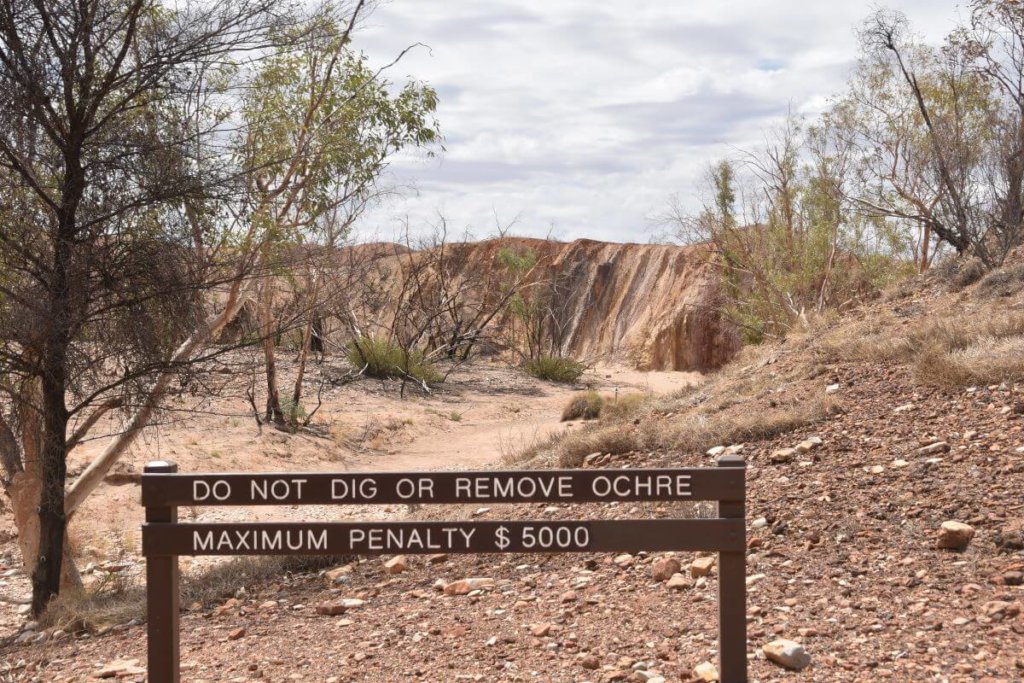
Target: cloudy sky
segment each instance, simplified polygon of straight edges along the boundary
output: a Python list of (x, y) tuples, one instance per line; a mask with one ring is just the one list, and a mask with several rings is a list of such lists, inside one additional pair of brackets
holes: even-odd
[[(410, 75), (434, 85), (440, 95), (439, 116), (447, 151), (435, 159), (401, 158), (393, 165), (391, 182), (408, 187), (403, 195), (368, 214), (363, 231), (392, 236), (405, 216), (415, 226), (427, 225), (443, 214), (452, 227), (486, 237), (496, 223), (516, 220), (515, 233), (528, 235), (644, 242), (650, 239), (653, 217), (664, 210), (670, 195), (693, 196), (697, 179), (707, 163), (740, 148), (755, 146), (789, 108), (811, 116), (824, 108), (830, 96), (840, 90), (856, 56), (855, 28), (877, 3), (854, 0), (634, 0), (625, 3), (594, 0), (387, 0), (369, 19), (356, 41), (375, 63), (384, 64), (411, 43), (423, 43), (390, 72), (395, 81)], [(948, 0), (892, 0), (884, 5), (906, 12), (918, 34), (937, 42), (966, 10)]]

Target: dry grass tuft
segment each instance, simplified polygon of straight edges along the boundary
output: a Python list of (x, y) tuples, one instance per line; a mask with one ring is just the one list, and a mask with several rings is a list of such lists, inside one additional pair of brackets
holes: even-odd
[(940, 347), (931, 347), (923, 351), (915, 364), (915, 371), (921, 381), (938, 386), (953, 388), (971, 385), (987, 385), (1024, 379), (1024, 337), (1017, 336), (1008, 338), (985, 337), (976, 341), (966, 348), (954, 350), (947, 350)]
[(627, 453), (642, 448), (639, 432), (630, 424), (617, 424), (610, 426), (595, 426), (595, 428), (582, 430), (566, 436), (559, 442), (556, 451), (558, 467), (579, 467), (587, 455), (597, 452), (615, 454)]
[(997, 270), (991, 272), (980, 281), (976, 288), (976, 294), (982, 298), (1008, 297), (1018, 293), (1024, 288), (1024, 264)]
[(562, 422), (579, 419), (590, 420), (596, 419), (601, 416), (604, 400), (596, 391), (590, 391), (579, 393), (573, 396), (563, 410), (561, 418)]
[[(269, 556), (265, 557), (239, 557), (217, 565), (198, 575), (183, 577), (181, 585), (181, 605), (197, 603), (206, 606), (233, 597), (240, 588), (266, 584), (285, 574), (314, 572), (351, 561), (351, 557), (331, 556)], [(135, 619), (144, 620), (146, 615), (145, 586), (139, 581), (131, 585), (121, 585), (117, 590), (95, 594), (63, 593), (51, 604), (43, 618), (43, 626), (59, 628), (69, 632), (96, 631), (112, 626), (126, 623)]]
[(621, 395), (611, 400), (606, 400), (602, 410), (602, 419), (614, 422), (617, 421), (625, 421), (634, 419), (650, 401), (650, 397), (642, 393), (632, 393)]
[(766, 439), (815, 423), (842, 410), (842, 403), (831, 397), (798, 403), (794, 405), (754, 411), (743, 410), (730, 413), (700, 413), (649, 423), (645, 426), (643, 442), (645, 448), (702, 453), (714, 446)]

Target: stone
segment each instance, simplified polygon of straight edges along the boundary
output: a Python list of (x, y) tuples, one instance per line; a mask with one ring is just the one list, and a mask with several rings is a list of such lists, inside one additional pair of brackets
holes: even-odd
[(480, 577), (471, 577), (454, 581), (445, 585), (443, 590), (446, 595), (454, 596), (457, 595), (466, 595), (475, 590), (483, 590), (493, 588), (495, 584), (494, 578)]
[(810, 437), (799, 443), (795, 448), (800, 453), (807, 453), (817, 448), (823, 444), (823, 440), (819, 437), (813, 436), (815, 437)]
[(710, 448), (706, 451), (706, 455), (712, 457), (716, 457), (722, 454), (726, 451), (726, 446), (721, 445)]
[(825, 391), (826, 394), (833, 394), (839, 392), (841, 388), (841, 385), (837, 383), (833, 383), (826, 386)]
[(712, 569), (715, 564), (716, 560), (715, 556), (706, 556), (697, 558), (691, 563), (690, 570), (690, 575), (694, 579), (710, 575)]
[(720, 679), (719, 673), (715, 665), (709, 662), (704, 662), (693, 668), (693, 675), (698, 681), (702, 681), (706, 683), (717, 683)]
[(811, 657), (799, 643), (785, 639), (777, 639), (763, 646), (762, 650), (768, 659), (785, 668), (799, 671), (810, 665)]
[(408, 566), (408, 562), (406, 556), (402, 555), (398, 555), (391, 558), (384, 563), (385, 572), (389, 574), (398, 574), (407, 570)]
[(679, 573), (681, 566), (680, 562), (674, 558), (669, 557), (665, 557), (659, 559), (652, 563), (651, 568), (651, 574), (653, 579), (658, 582), (663, 582), (667, 581), (675, 574)]
[(634, 557), (630, 554), (620, 554), (613, 559), (614, 564), (621, 568), (626, 568), (632, 565), (634, 561)]
[(446, 562), (448, 559), (448, 554), (444, 553), (440, 553), (436, 554), (432, 554), (427, 556), (427, 562), (430, 564), (438, 564)]
[(229, 641), (234, 641), (240, 639), (246, 635), (246, 631), (245, 627), (239, 627), (229, 632), (227, 637)]
[(689, 581), (686, 576), (680, 573), (676, 573), (666, 583), (666, 587), (672, 590), (682, 590), (690, 586)]
[(588, 654), (581, 658), (580, 664), (583, 668), (589, 670), (597, 670), (600, 666), (600, 661), (594, 654)]
[(961, 551), (965, 549), (970, 543), (974, 536), (975, 532), (974, 528), (967, 524), (951, 520), (942, 523), (940, 529), (937, 544), (937, 548)]
[(983, 606), (983, 613), (988, 617), (994, 620), (1001, 620), (1009, 618), (1014, 618), (1020, 614), (1021, 608), (1018, 603), (998, 600), (986, 602)]
[(322, 603), (316, 606), (316, 613), (325, 616), (336, 616), (346, 612), (347, 608), (343, 601), (335, 601)]
[(138, 666), (140, 660), (136, 659), (126, 659), (124, 660), (115, 660), (108, 663), (93, 674), (93, 677), (102, 679), (126, 677), (127, 676), (145, 674), (146, 670)]
[(541, 624), (534, 624), (529, 627), (530, 633), (534, 636), (539, 638), (547, 636), (551, 633), (552, 625), (548, 623)]
[(792, 462), (798, 453), (796, 448), (781, 448), (773, 452), (770, 457), (770, 462), (774, 464), (780, 464)]
[(934, 455), (949, 452), (950, 450), (950, 445), (944, 441), (938, 441), (920, 448), (916, 451), (920, 455)]
[(574, 602), (578, 600), (578, 594), (574, 591), (571, 590), (566, 592), (561, 595), (561, 602), (566, 603)]

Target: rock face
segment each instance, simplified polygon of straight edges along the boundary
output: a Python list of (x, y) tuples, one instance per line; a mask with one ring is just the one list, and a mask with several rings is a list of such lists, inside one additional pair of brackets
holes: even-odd
[[(644, 245), (578, 240), (569, 243), (525, 238), (504, 238), (479, 242), (447, 244), (446, 276), (454, 278), (481, 278), (481, 273), (496, 273), (501, 267), (501, 253), (527, 254), (537, 261), (527, 280), (533, 285), (522, 290), (527, 298), (549, 286), (557, 305), (551, 308), (559, 333), (562, 353), (581, 360), (623, 362), (639, 369), (686, 370), (709, 370), (728, 362), (741, 347), (738, 332), (721, 314), (721, 293), (705, 246)], [(379, 298), (352, 312), (364, 332), (374, 333), (375, 321), (388, 320), (387, 288), (398, 279), (388, 272), (401, 259), (416, 259), (416, 253), (391, 245), (378, 245), (372, 279)], [(328, 321), (328, 337), (335, 331), (342, 337), (348, 333), (348, 326)], [(501, 286), (493, 277), (474, 289), (499, 290)], [(499, 316), (490, 322), (491, 329), (509, 325), (510, 321)], [(365, 244), (362, 253), (372, 253)]]

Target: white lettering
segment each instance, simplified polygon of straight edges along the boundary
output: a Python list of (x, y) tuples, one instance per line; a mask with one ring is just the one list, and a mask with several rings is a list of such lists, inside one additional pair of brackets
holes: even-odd
[(212, 550), (213, 546), (213, 531), (207, 531), (204, 536), (198, 531), (193, 531), (193, 550), (197, 552), (205, 550)]

